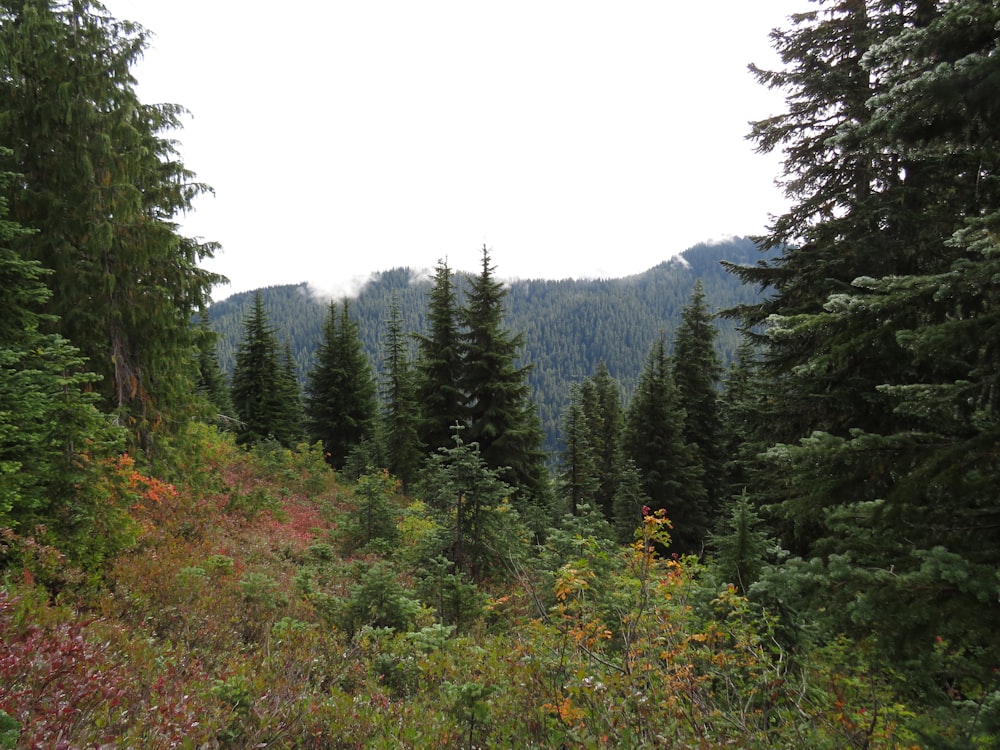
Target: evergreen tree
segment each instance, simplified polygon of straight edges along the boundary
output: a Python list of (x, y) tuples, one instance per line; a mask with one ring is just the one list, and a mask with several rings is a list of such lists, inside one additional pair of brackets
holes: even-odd
[(595, 373), (583, 383), (582, 396), (585, 413), (588, 418), (598, 484), (595, 501), (608, 520), (614, 517), (613, 507), (620, 470), (620, 452), (623, 428), (622, 396), (618, 385), (602, 359), (598, 364)]
[[(801, 16), (796, 30), (774, 37), (792, 72), (764, 77), (788, 91), (789, 113), (757, 125), (755, 133), (763, 149), (784, 142), (792, 208), (776, 221), (766, 245), (794, 241), (777, 265), (739, 271), (745, 279), (773, 287), (773, 295), (745, 318), (750, 324), (767, 321), (764, 363), (770, 402), (761, 419), (773, 438), (752, 490), (758, 498), (774, 505), (793, 534), (784, 539), (810, 559), (815, 591), (839, 628), (864, 637), (872, 633), (912, 680), (957, 680), (976, 690), (992, 679), (984, 665), (1000, 659), (995, 623), (1000, 614), (997, 547), (986, 530), (998, 527), (996, 386), (997, 212), (1000, 205), (1000, 147), (996, 67), (1000, 10), (994, 2), (925, 2), (831, 4), (830, 13)], [(931, 646), (937, 638), (952, 645), (945, 669)], [(797, 605), (815, 613), (818, 597), (805, 595)], [(827, 75), (833, 62), (852, 75)]]
[(467, 441), (479, 445), (483, 459), (491, 468), (500, 470), (503, 479), (524, 494), (519, 500), (528, 499), (539, 507), (546, 507), (549, 501), (545, 456), (541, 449), (543, 438), (538, 413), (532, 400), (528, 376), (530, 365), (518, 366), (517, 362), (523, 347), (523, 335), (511, 335), (504, 327), (506, 288), (495, 278), (488, 251), (483, 247), (481, 273), (471, 280), (465, 303), (459, 312), (462, 323), (462, 365), (460, 386), (467, 399)]
[(706, 305), (703, 284), (697, 281), (688, 304), (682, 309), (681, 322), (675, 333), (673, 360), (673, 374), (678, 393), (679, 406), (684, 410), (683, 439), (693, 452), (700, 467), (706, 494), (706, 508), (713, 522), (725, 500), (725, 464), (723, 432), (719, 411), (716, 387), (721, 377), (722, 369), (715, 347), (716, 331)]
[(559, 491), (571, 515), (577, 515), (581, 506), (594, 507), (599, 487), (599, 479), (590, 423), (586, 415), (582, 387), (575, 384), (571, 387), (570, 403), (564, 415), (563, 424), (564, 448), (562, 452)]
[(391, 474), (401, 481), (405, 490), (414, 479), (422, 457), (422, 453), (417, 428), (419, 412), (416, 395), (414, 374), (411, 370), (398, 299), (394, 297), (391, 302), (384, 343), (384, 357), (380, 383), (381, 409), (381, 432), (387, 466)]
[(194, 379), (189, 365), (195, 345), (192, 317), (207, 301), (211, 286), (221, 278), (198, 268), (198, 261), (213, 254), (215, 245), (179, 236), (174, 218), (191, 207), (192, 198), (206, 190), (180, 162), (172, 141), (163, 134), (177, 127), (183, 110), (175, 105), (145, 105), (138, 99), (130, 69), (148, 45), (148, 33), (138, 25), (111, 18), (103, 7), (93, 2), (54, 3), (49, 0), (22, 0), (0, 3), (0, 138), (13, 152), (3, 163), (22, 177), (7, 187), (13, 214), (23, 226), (39, 231), (14, 240), (14, 250), (54, 271), (46, 280), (54, 293), (46, 304), (54, 329), (73, 342), (101, 377), (97, 386), (106, 408), (115, 410), (137, 444), (151, 449), (154, 431), (186, 416)]
[(237, 352), (231, 387), (231, 397), (236, 415), (239, 421), (236, 431), (238, 444), (251, 445), (267, 440), (273, 440), (286, 447), (292, 447), (299, 437), (296, 407), (289, 399), (287, 370), (283, 365), (274, 328), (270, 324), (258, 291), (253, 306), (244, 321), (244, 335)]
[(287, 435), (285, 439), (289, 445), (294, 445), (303, 440), (305, 436), (304, 423), (305, 418), (302, 394), (302, 390), (299, 383), (298, 373), (290, 342), (286, 340), (282, 351), (281, 362), (281, 377), (279, 383), (280, 392), (279, 397), (282, 403), (286, 405), (288, 416)]
[(427, 311), (427, 334), (416, 336), (419, 349), (417, 363), (418, 400), (421, 410), (417, 433), (421, 442), (431, 452), (451, 447), (455, 425), (466, 426), (466, 400), (459, 385), (462, 374), (462, 350), (458, 319), (458, 307), (454, 275), (445, 261), (440, 261), (436, 269), (433, 285), (429, 295)]
[(725, 582), (735, 585), (744, 595), (761, 575), (765, 562), (765, 558), (770, 542), (761, 526), (761, 521), (748, 495), (745, 491), (727, 503), (727, 512), (721, 516), (717, 531), (711, 535), (710, 542), (713, 549), (712, 564)]
[(214, 411), (213, 418), (222, 426), (227, 427), (234, 413), (230, 392), (225, 373), (220, 366), (216, 348), (217, 336), (210, 328), (207, 310), (203, 308), (199, 314), (199, 324), (197, 332), (197, 365), (198, 377), (196, 383), (195, 392), (206, 399)]
[(359, 447), (367, 439), (373, 439), (377, 412), (377, 385), (369, 362), (361, 344), (357, 324), (350, 318), (349, 303), (345, 300), (339, 310), (335, 302), (330, 303), (327, 320), (323, 329), (323, 338), (316, 354), (315, 363), (308, 376), (306, 407), (307, 423), (310, 441), (322, 441), (329, 463), (336, 468), (343, 467), (352, 449)]
[[(130, 525), (126, 509), (115, 507), (108, 497), (97, 490), (102, 462), (111, 459), (122, 447), (124, 435), (96, 410), (97, 397), (89, 388), (95, 376), (84, 371), (85, 362), (76, 348), (59, 335), (42, 330), (52, 320), (41, 311), (51, 295), (43, 280), (47, 273), (37, 262), (25, 260), (8, 247), (29, 232), (7, 219), (6, 199), (0, 199), (0, 302), (0, 526), (26, 536), (43, 534), (37, 541), (54, 546), (68, 557), (70, 564), (89, 568), (114, 551)], [(8, 563), (13, 552), (10, 545), (0, 548), (0, 568)], [(0, 172), (0, 191), (10, 182), (13, 176)]]
[(623, 544), (631, 544), (635, 539), (635, 532), (642, 523), (643, 508), (648, 508), (651, 501), (645, 490), (645, 484), (636, 463), (630, 459), (623, 459), (616, 484), (616, 489), (613, 501), (613, 524), (617, 540)]
[(746, 335), (740, 345), (735, 359), (726, 376), (724, 391), (720, 400), (720, 416), (723, 427), (723, 454), (728, 457), (725, 465), (726, 487), (725, 493), (727, 497), (741, 494), (749, 485), (751, 468), (758, 454), (766, 450), (765, 415), (768, 402), (767, 389), (760, 372), (758, 346), (752, 336)]
[(508, 503), (512, 488), (502, 480), (499, 470), (488, 467), (476, 444), (465, 444), (457, 434), (452, 448), (442, 450), (428, 459), (428, 465), (422, 477), (422, 492), (432, 507), (443, 516), (442, 523), (447, 539), (445, 555), (454, 565), (458, 572), (466, 574), (474, 581), (480, 581), (488, 575), (501, 572), (511, 559), (521, 557), (524, 534), (516, 512)]
[(652, 511), (663, 509), (673, 524), (672, 550), (685, 553), (700, 553), (709, 530), (709, 515), (701, 468), (691, 447), (683, 441), (684, 413), (680, 406), (662, 333), (649, 352), (647, 363), (640, 376), (635, 392), (626, 409), (623, 439), (623, 457), (634, 464), (642, 482), (642, 490)]

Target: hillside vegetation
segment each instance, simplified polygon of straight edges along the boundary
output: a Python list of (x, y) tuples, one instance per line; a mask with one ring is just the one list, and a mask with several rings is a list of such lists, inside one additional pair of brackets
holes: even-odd
[[(738, 265), (753, 265), (765, 257), (749, 237), (695, 246), (639, 275), (610, 279), (515, 280), (508, 282), (506, 326), (525, 335), (523, 360), (533, 365), (530, 381), (546, 438), (544, 448), (553, 453), (559, 449), (560, 419), (569, 402), (569, 386), (594, 373), (602, 360), (627, 395), (634, 387), (650, 345), (662, 333), (672, 342), (683, 305), (688, 301), (697, 280), (703, 281), (707, 305), (712, 312), (758, 301), (760, 290), (742, 283), (722, 266), (723, 261)], [(224, 371), (231, 374), (246, 315), (258, 292), (280, 339), (289, 342), (302, 383), (313, 364), (329, 300), (315, 296), (306, 283), (271, 287), (233, 295), (210, 305), (210, 328), (218, 334), (218, 357)], [(427, 298), (433, 281), (411, 268), (400, 268), (375, 274), (351, 302), (350, 311), (371, 364), (378, 371), (383, 365), (382, 341), (393, 299), (398, 303), (405, 332), (426, 334)], [(717, 318), (717, 351), (725, 365), (734, 362), (740, 339), (735, 321)], [(457, 274), (460, 289), (469, 275)], [(498, 258), (498, 270), (502, 278), (502, 258)]]
[(815, 1), (770, 37), (781, 66), (752, 73), (785, 96), (784, 112), (751, 124), (750, 139), (762, 153), (780, 149), (788, 208), (758, 238), (696, 248), (630, 279), (504, 282), (485, 246), (477, 273), (457, 273), (440, 259), (428, 281), (403, 268), (379, 274), (356, 300), (315, 301), (303, 286), (268, 289), (208, 306), (218, 278), (199, 267), (216, 246), (182, 235), (178, 218), (204, 189), (174, 149), (180, 107), (142, 103), (130, 73), (150, 34), (89, 0), (0, 2), (0, 744), (0, 748), (757, 748), (992, 750), (1000, 745), (1000, 121), (1000, 4), (983, 0)]

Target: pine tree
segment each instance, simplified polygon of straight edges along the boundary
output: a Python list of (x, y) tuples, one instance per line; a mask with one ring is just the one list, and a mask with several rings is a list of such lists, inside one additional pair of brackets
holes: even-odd
[(212, 418), (223, 428), (228, 427), (235, 412), (233, 407), (226, 375), (220, 366), (217, 350), (217, 336), (210, 328), (207, 310), (203, 308), (199, 314), (199, 324), (197, 332), (197, 369), (198, 375), (195, 386), (195, 392), (207, 400), (214, 412)]
[(360, 342), (358, 326), (350, 317), (349, 303), (345, 300), (339, 309), (335, 302), (330, 303), (328, 316), (323, 328), (323, 338), (317, 351), (315, 362), (308, 376), (306, 407), (307, 426), (310, 440), (323, 442), (328, 461), (334, 468), (342, 468), (352, 450), (362, 445), (365, 440), (373, 438), (377, 411), (377, 387), (371, 366)]
[(762, 527), (761, 520), (746, 491), (727, 502), (726, 511), (720, 518), (717, 531), (710, 536), (710, 544), (713, 549), (712, 565), (721, 576), (724, 582), (734, 584), (744, 595), (761, 576), (770, 542)]
[(518, 502), (526, 500), (544, 509), (549, 503), (545, 456), (541, 449), (543, 438), (538, 413), (532, 400), (528, 376), (530, 365), (518, 366), (517, 361), (523, 348), (523, 335), (513, 335), (504, 328), (506, 288), (495, 277), (489, 254), (484, 245), (481, 273), (472, 279), (460, 315), (462, 325), (462, 376), (459, 384), (467, 400), (467, 416), (466, 442), (477, 444), (487, 465), (501, 471), (501, 477), (524, 495)]
[(243, 336), (236, 355), (231, 388), (231, 398), (239, 422), (236, 431), (238, 444), (251, 445), (272, 439), (284, 447), (293, 447), (299, 436), (295, 404), (290, 403), (287, 385), (287, 371), (283, 365), (274, 328), (270, 325), (259, 291), (255, 296), (254, 304), (243, 324)]
[[(789, 113), (757, 126), (757, 137), (764, 148), (785, 141), (793, 209), (777, 220), (767, 243), (796, 240), (775, 267), (741, 270), (745, 279), (773, 286), (774, 295), (746, 317), (750, 324), (767, 321), (764, 363), (769, 401), (761, 425), (774, 437), (752, 487), (756, 497), (776, 506), (792, 535), (784, 536), (825, 581), (812, 587), (841, 629), (864, 637), (873, 634), (912, 680), (945, 679), (934, 639), (952, 644), (946, 679), (982, 686), (992, 679), (984, 665), (1000, 658), (995, 622), (1000, 615), (997, 550), (987, 530), (999, 526), (996, 391), (997, 212), (1000, 208), (997, 59), (1000, 10), (995, 3), (961, 0), (957, 2), (835, 3), (827, 16), (804, 16), (799, 30), (775, 38), (793, 73), (770, 79), (789, 90)], [(819, 34), (826, 34), (843, 69), (858, 71), (852, 76), (830, 76), (811, 48)], [(822, 113), (825, 125), (803, 123), (802, 112)], [(817, 595), (801, 600), (802, 611), (817, 611)]]
[(206, 190), (180, 162), (172, 142), (163, 134), (178, 127), (183, 110), (175, 105), (145, 105), (138, 99), (130, 70), (148, 44), (148, 33), (138, 25), (111, 18), (103, 7), (93, 2), (54, 3), (49, 0), (25, 0), (0, 3), (0, 142), (10, 145), (13, 154), (3, 162), (22, 177), (7, 190), (13, 214), (24, 227), (39, 230), (14, 242), (14, 250), (54, 271), (46, 280), (54, 293), (45, 306), (54, 316), (53, 327), (76, 346), (101, 377), (98, 387), (105, 408), (116, 411), (137, 445), (150, 450), (155, 432), (186, 417), (194, 380), (189, 362), (196, 343), (191, 319), (208, 300), (209, 289), (221, 278), (199, 268), (197, 262), (213, 254), (215, 245), (179, 236), (174, 218), (191, 207), (192, 198)]
[(489, 575), (501, 572), (511, 559), (521, 557), (524, 532), (519, 523), (518, 515), (507, 502), (513, 489), (502, 480), (499, 470), (489, 467), (476, 444), (465, 444), (457, 434), (452, 448), (442, 450), (430, 457), (421, 481), (423, 494), (434, 509), (442, 515), (442, 524), (447, 540), (445, 554), (459, 572), (466, 574), (476, 582)]
[(692, 448), (684, 442), (683, 429), (685, 415), (680, 406), (662, 333), (652, 346), (635, 391), (626, 409), (623, 439), (623, 459), (633, 463), (641, 479), (643, 492), (649, 499), (648, 505), (652, 511), (663, 509), (673, 524), (673, 551), (699, 554), (709, 531), (709, 515), (700, 466)]
[(298, 373), (290, 341), (286, 340), (282, 350), (281, 361), (281, 376), (279, 384), (279, 396), (281, 403), (285, 405), (288, 414), (285, 435), (282, 442), (290, 446), (294, 445), (302, 441), (306, 435), (304, 425), (305, 419), (302, 392), (299, 382)]
[(466, 426), (466, 401), (459, 384), (462, 374), (462, 353), (458, 317), (458, 304), (453, 273), (445, 261), (440, 261), (436, 269), (433, 286), (429, 296), (427, 314), (428, 330), (426, 335), (418, 335), (417, 382), (418, 399), (421, 410), (417, 433), (421, 442), (432, 454), (439, 449), (451, 447), (455, 425)]
[(716, 330), (706, 305), (703, 284), (699, 279), (696, 283), (688, 304), (682, 309), (681, 322), (674, 335), (673, 372), (680, 407), (684, 410), (683, 439), (692, 450), (700, 467), (706, 494), (706, 508), (713, 523), (725, 500), (725, 476), (723, 446), (723, 435), (716, 388), (723, 371), (715, 348)]
[(590, 432), (596, 467), (598, 486), (596, 493), (596, 503), (608, 520), (614, 517), (613, 505), (620, 471), (620, 453), (622, 434), (624, 428), (621, 391), (617, 383), (612, 377), (605, 363), (602, 359), (598, 364), (595, 373), (584, 382), (582, 393), (584, 410), (590, 424)]
[(413, 481), (422, 458), (422, 452), (417, 429), (419, 410), (416, 398), (415, 381), (410, 365), (398, 298), (393, 297), (390, 304), (386, 333), (383, 344), (384, 356), (380, 385), (381, 407), (381, 430), (387, 466), (391, 474), (402, 482), (404, 491)]
[(582, 386), (575, 384), (571, 388), (570, 403), (564, 414), (563, 423), (564, 448), (561, 455), (561, 466), (559, 492), (571, 514), (577, 515), (581, 506), (595, 507), (599, 485), (596, 455), (589, 421), (585, 409)]
[[(36, 541), (51, 545), (67, 556), (69, 563), (86, 568), (99, 563), (104, 555), (115, 551), (116, 540), (121, 539), (129, 523), (127, 512), (93, 489), (98, 484), (101, 462), (112, 459), (122, 449), (124, 435), (96, 409), (97, 396), (89, 388), (97, 376), (86, 372), (84, 358), (60, 335), (43, 331), (51, 317), (41, 311), (52, 294), (43, 283), (48, 273), (36, 262), (23, 259), (7, 246), (29, 232), (7, 218), (6, 200), (0, 199), (0, 308), (0, 527), (24, 535), (45, 534)], [(11, 547), (0, 548), (0, 569), (10, 561)], [(12, 180), (12, 175), (0, 172), (0, 191)]]

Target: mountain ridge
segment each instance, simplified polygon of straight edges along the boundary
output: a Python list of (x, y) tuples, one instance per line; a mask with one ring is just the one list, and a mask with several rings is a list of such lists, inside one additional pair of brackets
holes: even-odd
[[(722, 261), (749, 266), (764, 257), (750, 238), (735, 238), (722, 242), (700, 243), (638, 274), (600, 279), (526, 279), (507, 281), (507, 328), (525, 335), (524, 361), (534, 365), (530, 379), (546, 435), (546, 450), (556, 451), (561, 414), (567, 403), (570, 384), (591, 374), (602, 359), (626, 395), (631, 392), (651, 344), (661, 332), (669, 343), (696, 281), (701, 279), (711, 312), (758, 299), (760, 294), (723, 269)], [(242, 317), (259, 291), (280, 341), (288, 341), (303, 383), (320, 338), (330, 299), (316, 294), (307, 282), (243, 291), (212, 304), (209, 310), (210, 327), (219, 334), (219, 359), (224, 370), (230, 372), (242, 332)], [(398, 300), (405, 331), (423, 333), (426, 296), (433, 282), (418, 269), (404, 266), (374, 273), (356, 296), (348, 299), (351, 315), (357, 321), (362, 341), (376, 372), (381, 364), (381, 343), (391, 298)], [(740, 338), (732, 321), (718, 319), (717, 348), (724, 365), (733, 359)], [(456, 280), (460, 290), (470, 274), (457, 271)], [(494, 258), (501, 279), (502, 258)]]

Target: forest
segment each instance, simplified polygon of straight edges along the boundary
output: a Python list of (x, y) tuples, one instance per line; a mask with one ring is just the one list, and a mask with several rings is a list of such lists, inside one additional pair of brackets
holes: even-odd
[[(744, 284), (721, 265), (721, 261), (748, 266), (765, 257), (750, 238), (733, 239), (697, 245), (643, 273), (628, 277), (600, 279), (514, 280), (506, 284), (505, 326), (524, 335), (525, 343), (518, 359), (532, 365), (528, 377), (545, 436), (544, 447), (549, 454), (558, 451), (562, 415), (568, 405), (570, 386), (594, 372), (602, 360), (627, 397), (634, 387), (651, 343), (662, 332), (671, 343), (684, 306), (698, 280), (704, 285), (705, 301), (716, 329), (716, 350), (725, 369), (735, 360), (741, 339), (737, 322), (713, 315), (720, 310), (757, 301), (761, 295), (759, 287)], [(245, 317), (258, 292), (281, 344), (288, 343), (302, 387), (314, 360), (329, 302), (303, 282), (236, 294), (209, 305), (209, 326), (217, 335), (217, 352), (222, 370), (231, 376)], [(377, 376), (384, 368), (384, 337), (392, 304), (397, 304), (412, 356), (417, 353), (413, 336), (426, 333), (426, 299), (433, 280), (412, 268), (398, 268), (374, 274), (357, 296), (350, 299), (350, 316), (357, 325), (362, 345)], [(459, 295), (468, 282), (469, 274), (455, 271)], [(472, 248), (468, 259), (476, 260), (476, 248)]]
[(490, 248), (470, 248), (479, 270), (461, 274), (441, 260), (419, 285), (408, 268), (382, 272), (357, 299), (311, 300), (303, 287), (275, 288), (212, 304), (219, 277), (201, 268), (218, 245), (184, 236), (177, 219), (208, 186), (183, 164), (174, 139), (183, 107), (141, 102), (132, 71), (151, 33), (90, 0), (0, 1), (0, 609), (0, 748), (918, 748), (986, 750), (1000, 746), (1000, 173), (1000, 4), (983, 0), (814, 0), (770, 36), (781, 66), (750, 69), (761, 84), (784, 94), (783, 112), (749, 125), (748, 141), (761, 153), (780, 152), (787, 207), (760, 236), (696, 249), (630, 280), (504, 282)]

